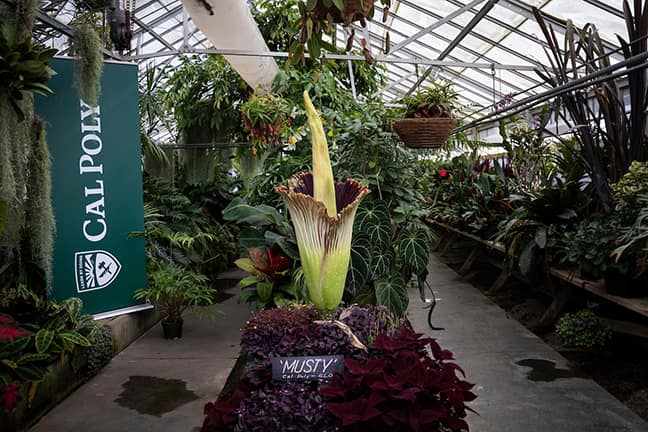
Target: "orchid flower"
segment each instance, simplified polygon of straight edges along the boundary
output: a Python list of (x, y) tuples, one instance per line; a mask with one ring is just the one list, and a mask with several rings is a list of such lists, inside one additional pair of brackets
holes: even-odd
[(288, 186), (283, 185), (274, 188), (285, 200), (294, 226), (304, 275), (311, 300), (321, 311), (331, 311), (339, 305), (342, 299), (350, 258), (353, 223), (357, 209), (363, 197), (370, 192), (369, 188), (349, 179), (344, 182), (334, 183), (326, 138), (321, 120), (305, 90), (304, 98), (312, 139), (313, 170), (293, 177)]

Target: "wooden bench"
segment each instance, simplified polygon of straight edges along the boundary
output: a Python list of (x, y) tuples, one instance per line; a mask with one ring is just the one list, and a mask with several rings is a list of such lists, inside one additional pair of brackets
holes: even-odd
[[(634, 312), (648, 319), (648, 297), (638, 298), (628, 298), (616, 296), (608, 293), (602, 280), (594, 281), (582, 279), (579, 273), (572, 270), (549, 266), (549, 274), (558, 280), (558, 284), (553, 284), (550, 288), (553, 299), (551, 304), (537, 324), (539, 328), (550, 326), (555, 321), (570, 298), (574, 287), (582, 289)], [(440, 255), (445, 254), (452, 245), (452, 239), (459, 237), (470, 240), (476, 243), (478, 247), (473, 248), (461, 266), (458, 272), (461, 276), (467, 275), (474, 264), (485, 252), (495, 251), (503, 256), (502, 271), (487, 293), (493, 294), (500, 290), (514, 272), (515, 259), (507, 253), (506, 248), (503, 244), (483, 239), (475, 235), (465, 232), (441, 222), (429, 219), (427, 223), (442, 229), (446, 233), (441, 239), (440, 243), (446, 242)], [(623, 321), (608, 320), (616, 330), (648, 338), (648, 327)]]

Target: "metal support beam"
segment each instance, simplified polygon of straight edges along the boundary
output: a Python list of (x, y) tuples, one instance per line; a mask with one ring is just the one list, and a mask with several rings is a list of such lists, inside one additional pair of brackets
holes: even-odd
[[(238, 56), (267, 57), (271, 57), (288, 58), (289, 52), (255, 51), (227, 50), (228, 49), (196, 49), (174, 50), (164, 51), (133, 56), (125, 56), (121, 59), (128, 60), (141, 60), (150, 58), (170, 56), (185, 54), (214, 54)], [(408, 58), (386, 55), (382, 55), (375, 58), (376, 62), (391, 63), (397, 63), (420, 64), (436, 66), (455, 67), (482, 69), (490, 69), (494, 65), (490, 63), (482, 63), (455, 61), (435, 60), (416, 58)], [(324, 54), (319, 58), (324, 59), (339, 60), (366, 61), (365, 56), (342, 54)], [(520, 65), (494, 64), (495, 69), (510, 70), (526, 70), (531, 71), (536, 69), (532, 66)], [(309, 58), (307, 52), (304, 57)]]
[(596, 7), (621, 19), (625, 19), (623, 11), (600, 1), (601, 0), (582, 0)]
[(146, 30), (154, 39), (158, 41), (167, 48), (172, 50), (176, 48), (167, 41), (160, 35), (149, 26), (136, 17), (132, 15), (131, 20), (142, 28)]
[[(532, 8), (522, 2), (509, 0), (502, 0), (501, 6), (506, 8), (523, 16), (534, 21), (535, 19)], [(566, 28), (564, 22), (546, 13), (540, 11), (547, 23), (559, 28), (560, 33), (565, 34)], [(602, 44), (607, 51), (616, 51), (619, 47), (612, 44), (601, 37)], [(623, 58), (619, 54), (617, 58)]]
[(486, 0), (473, 0), (472, 2), (454, 11), (445, 17), (439, 19), (435, 22), (429, 26), (418, 31), (418, 32), (404, 40), (399, 43), (390, 50), (392, 54), (394, 53), (411, 42), (418, 39), (422, 36), (445, 24), (453, 19), (458, 16), (468, 11), (475, 6), (481, 3)]
[[(461, 42), (473, 29), (494, 6), (500, 0), (489, 0), (487, 2), (457, 36), (442, 52), (437, 59), (442, 60), (449, 55), (452, 50), (458, 46)], [(433, 68), (429, 66), (426, 71), (421, 76), (415, 85), (408, 91), (407, 95), (411, 94), (431, 73)]]

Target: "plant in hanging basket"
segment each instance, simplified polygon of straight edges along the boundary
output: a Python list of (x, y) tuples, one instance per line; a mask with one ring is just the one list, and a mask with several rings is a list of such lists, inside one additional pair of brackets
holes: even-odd
[(274, 147), (281, 147), (282, 136), (289, 130), (291, 123), (290, 113), (291, 109), (289, 102), (280, 96), (272, 94), (258, 94), (254, 93), (241, 107), (243, 125), (253, 142), (253, 151), (256, 155), (257, 145), (258, 144), (267, 149)]
[[(304, 60), (305, 45), (311, 59), (319, 59), (323, 47), (330, 51), (336, 51), (332, 45), (322, 39), (323, 34), (332, 34), (334, 24), (340, 23), (350, 27), (352, 22), (359, 21), (363, 27), (366, 26), (366, 20), (372, 20), (375, 12), (374, 0), (307, 0), (298, 2), (300, 17), (296, 25), (299, 30), (299, 37), (290, 45), (290, 59)], [(383, 6), (382, 15), (384, 23), (387, 19), (391, 0), (379, 0)], [(366, 46), (368, 42), (363, 39), (364, 56), (369, 62), (373, 61), (370, 50)], [(351, 49), (355, 35), (352, 29), (346, 47), (347, 51)]]
[(445, 142), (456, 125), (456, 120), (453, 116), (458, 104), (458, 96), (451, 83), (443, 82), (434, 82), (431, 86), (411, 96), (405, 96), (401, 102), (405, 105), (404, 118), (394, 122), (392, 126), (408, 147), (415, 148), (438, 148)]

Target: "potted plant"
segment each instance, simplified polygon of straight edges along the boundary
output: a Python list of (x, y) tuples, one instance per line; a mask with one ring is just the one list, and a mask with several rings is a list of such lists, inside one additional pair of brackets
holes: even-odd
[(415, 148), (438, 148), (445, 142), (456, 125), (457, 120), (453, 116), (458, 104), (458, 96), (451, 83), (443, 82), (433, 82), (431, 86), (411, 96), (404, 97), (402, 101), (405, 106), (403, 118), (394, 122), (392, 126), (408, 147)]
[[(311, 59), (319, 59), (322, 47), (331, 51), (335, 51), (334, 47), (322, 39), (323, 33), (332, 34), (334, 24), (339, 23), (349, 26), (352, 22), (359, 21), (364, 28), (367, 19), (372, 20), (375, 11), (374, 0), (309, 0), (298, 2), (300, 17), (297, 26), (300, 30), (299, 37), (294, 40), (289, 50), (291, 59), (295, 58), (303, 60), (304, 56), (304, 45), (306, 45)], [(383, 23), (387, 19), (391, 0), (379, 0), (383, 7)], [(367, 41), (363, 39), (363, 49), (365, 57), (369, 62), (373, 61), (370, 51), (367, 47)], [(346, 50), (350, 50), (353, 44), (355, 34), (352, 29), (347, 43)]]
[(603, 347), (612, 337), (613, 331), (609, 323), (604, 319), (599, 317), (590, 310), (585, 309), (575, 313), (566, 313), (559, 319), (556, 325), (556, 332), (560, 338), (563, 344), (569, 347), (574, 347), (588, 349), (593, 349)]
[(254, 93), (241, 107), (241, 111), (244, 129), (248, 132), (253, 144), (253, 153), (256, 154), (258, 144), (266, 149), (281, 147), (281, 141), (284, 135), (288, 130), (291, 123), (289, 102), (280, 96), (272, 94), (262, 94)]
[(207, 284), (208, 278), (205, 276), (186, 269), (163, 262), (155, 261), (152, 269), (149, 273), (149, 282), (148, 287), (137, 290), (134, 295), (136, 301), (149, 301), (161, 310), (163, 316), (162, 325), (164, 337), (168, 339), (182, 338), (183, 315), (184, 311), (191, 307), (202, 305), (208, 305), (213, 303), (213, 289)]

